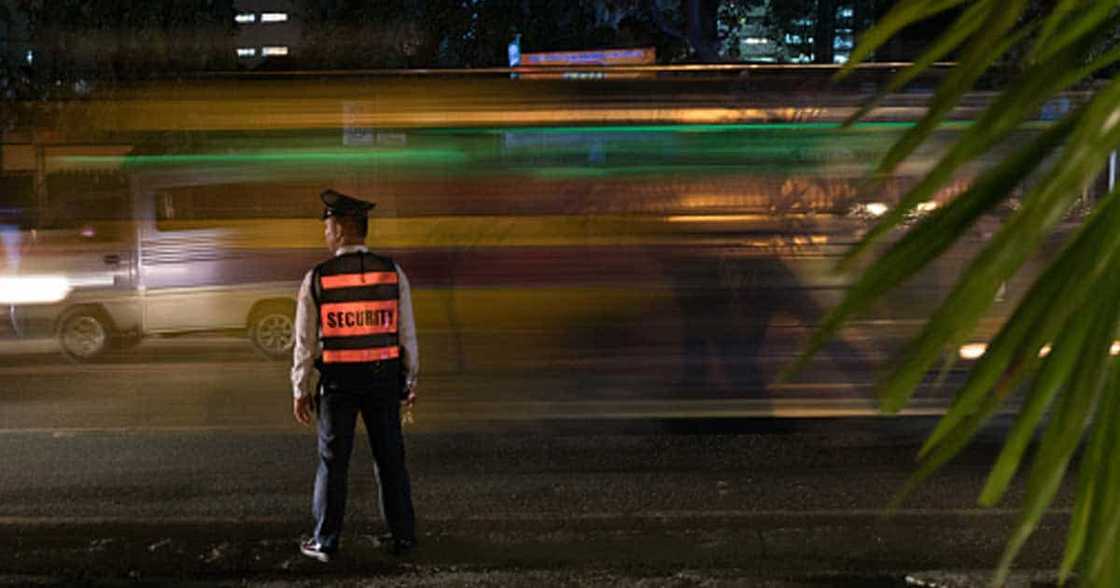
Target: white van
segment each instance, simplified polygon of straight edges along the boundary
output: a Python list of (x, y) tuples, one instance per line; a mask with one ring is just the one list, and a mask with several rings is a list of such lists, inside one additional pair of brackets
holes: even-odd
[[(290, 358), (296, 293), (304, 271), (325, 255), (321, 248), (285, 247), (283, 234), (276, 234), (273, 243), (253, 243), (244, 230), (257, 212), (266, 211), (269, 219), (275, 219), (277, 202), (251, 183), (213, 179), (198, 168), (167, 172), (119, 174), (115, 185), (106, 185), (105, 176), (72, 176), (69, 183), (94, 182), (101, 184), (51, 190), (52, 210), (22, 257), (18, 274), (0, 277), (0, 300), (10, 305), (11, 317), (17, 332), (22, 336), (53, 335), (65, 356), (78, 361), (96, 360), (111, 349), (133, 346), (145, 336), (218, 331), (242, 331), (262, 354), (272, 359)], [(304, 209), (292, 213), (314, 218), (317, 192), (308, 190)], [(227, 219), (228, 225), (211, 221), (201, 228), (191, 221), (203, 215)]]

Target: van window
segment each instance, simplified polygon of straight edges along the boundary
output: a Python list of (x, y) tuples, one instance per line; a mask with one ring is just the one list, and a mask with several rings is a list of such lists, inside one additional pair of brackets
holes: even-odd
[(46, 206), (41, 215), (41, 229), (80, 229), (91, 223), (101, 223), (107, 221), (125, 221), (131, 219), (130, 197), (128, 178), (120, 173), (104, 173), (88, 174), (73, 173), (48, 176), (46, 183)]
[(219, 185), (194, 186), (160, 190), (154, 195), (158, 230), (170, 230), (175, 228), (173, 224), (188, 221), (214, 221), (220, 225), (222, 221), (264, 219), (316, 218), (322, 207), (318, 197), (319, 190), (312, 186), (253, 184), (224, 184)]
[(31, 222), (34, 217), (34, 177), (25, 175), (18, 175), (6, 176), (0, 175), (0, 226), (7, 230), (15, 228), (24, 230), (32, 228)]

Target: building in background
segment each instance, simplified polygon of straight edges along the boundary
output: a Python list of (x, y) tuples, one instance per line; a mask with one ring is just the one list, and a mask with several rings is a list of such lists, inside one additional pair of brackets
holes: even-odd
[(34, 54), (31, 42), (29, 23), (26, 12), (22, 10), (17, 0), (0, 0), (0, 63), (7, 64), (31, 64), (34, 60)]
[(266, 63), (288, 64), (299, 59), (301, 40), (303, 36), (303, 22), (292, 0), (234, 0), (234, 19), (236, 26), (236, 50), (239, 63), (245, 67), (254, 68)]
[[(737, 43), (738, 47), (725, 47), (725, 53), (737, 54), (739, 61), (762, 63), (847, 63), (854, 45), (856, 33), (870, 24), (870, 6), (867, 0), (838, 1), (834, 0), (819, 0), (816, 5), (802, 3), (793, 9), (792, 5), (769, 1), (748, 8), (738, 21), (739, 29), (736, 34), (727, 36), (728, 42)], [(827, 39), (823, 45), (816, 42), (817, 35), (824, 35)]]

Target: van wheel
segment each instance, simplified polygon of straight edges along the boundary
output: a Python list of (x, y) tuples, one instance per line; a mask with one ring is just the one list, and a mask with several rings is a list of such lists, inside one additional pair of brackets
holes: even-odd
[(103, 312), (94, 308), (76, 308), (65, 313), (59, 322), (57, 336), (61, 351), (69, 359), (80, 362), (91, 361), (101, 358), (110, 347), (112, 340), (112, 330), (110, 322)]
[(270, 304), (254, 310), (249, 321), (249, 337), (256, 349), (269, 359), (278, 360), (291, 358), (294, 338), (294, 319), (295, 309), (293, 304)]

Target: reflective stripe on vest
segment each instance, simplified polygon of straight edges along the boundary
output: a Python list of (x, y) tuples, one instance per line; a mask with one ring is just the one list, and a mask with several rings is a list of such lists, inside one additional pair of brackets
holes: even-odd
[(365, 349), (347, 350), (324, 350), (322, 357), (323, 363), (352, 363), (382, 361), (399, 357), (399, 346), (386, 347)]
[(398, 284), (398, 275), (394, 272), (365, 272), (367, 273), (349, 274), (344, 274), (321, 277), (321, 285), (324, 290), (331, 289), (369, 285), (388, 284)]

